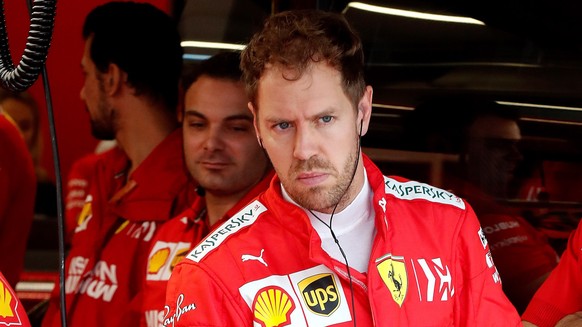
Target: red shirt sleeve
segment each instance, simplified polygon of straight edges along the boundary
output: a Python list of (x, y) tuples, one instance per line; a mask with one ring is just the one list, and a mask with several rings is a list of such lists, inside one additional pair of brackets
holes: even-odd
[[(236, 326), (240, 325), (241, 321), (247, 321), (248, 317), (243, 318), (242, 314), (234, 304), (235, 300), (229, 297), (228, 293), (224, 290), (202, 269), (197, 265), (181, 262), (176, 267), (170, 278), (167, 288), (163, 324), (165, 326), (213, 326), (217, 327)], [(192, 280), (196, 280), (196, 287), (192, 287)]]
[(540, 327), (553, 326), (562, 318), (567, 315), (582, 310), (582, 275), (582, 266), (580, 263), (580, 253), (582, 250), (582, 221), (575, 232), (570, 236), (566, 250), (564, 252), (558, 265), (538, 290), (524, 313), (521, 319), (535, 324)]
[(516, 310), (504, 293), (501, 286), (501, 279), (493, 260), (488, 242), (477, 218), (471, 207), (468, 205), (463, 222), (459, 227), (460, 231), (457, 252), (457, 269), (462, 270), (463, 282), (463, 290), (458, 290), (460, 295), (456, 299), (455, 316), (456, 325), (463, 326), (482, 326), (484, 321), (489, 326), (521, 326), (520, 318)]

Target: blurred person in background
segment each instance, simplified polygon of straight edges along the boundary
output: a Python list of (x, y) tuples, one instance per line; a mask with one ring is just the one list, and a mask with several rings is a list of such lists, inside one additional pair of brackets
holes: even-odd
[(0, 111), (0, 271), (14, 289), (24, 268), (24, 258), (29, 234), (34, 214), (34, 204), (36, 184), (33, 161), (25, 140), (14, 122)]
[(197, 70), (184, 77), (185, 105), (183, 124), (184, 151), (186, 163), (192, 177), (199, 183), (198, 190), (200, 195), (191, 207), (162, 226), (152, 242), (153, 246), (150, 252), (144, 293), (142, 326), (155, 327), (160, 326), (163, 322), (164, 313), (163, 309), (167, 283), (174, 266), (199, 242), (215, 227), (240, 210), (252, 199), (267, 188), (273, 174), (269, 161), (256, 139), (251, 112), (247, 107), (247, 99), (241, 77), (242, 73), (239, 67), (240, 53), (235, 52), (220, 53), (201, 63)]
[(432, 152), (460, 152), (459, 169), (443, 178), (444, 186), (460, 196), (466, 198), (474, 209), (490, 246), (491, 252), (502, 281), (503, 290), (519, 312), (522, 313), (535, 292), (558, 262), (558, 255), (544, 235), (522, 216), (520, 209), (507, 204), (507, 200), (513, 198), (513, 186), (516, 169), (523, 159), (519, 146), (521, 136), (517, 113), (492, 101), (457, 97), (453, 99), (443, 99), (426, 102), (415, 109), (415, 121), (421, 121), (432, 125), (416, 135), (425, 150)]
[(520, 129), (517, 123), (517, 114), (506, 108), (502, 108), (494, 102), (486, 102), (467, 106), (475, 115), (467, 130), (464, 158), (468, 183), (464, 189), (457, 192), (465, 196), (473, 206), (480, 220), (502, 279), (504, 291), (521, 314), (533, 295), (558, 262), (558, 255), (545, 236), (534, 228), (530, 222), (523, 218), (518, 208), (511, 208), (502, 202), (512, 198), (511, 187), (516, 170), (523, 158), (518, 146), (521, 139)]
[(174, 21), (165, 13), (150, 4), (131, 2), (109, 2), (93, 9), (85, 19), (82, 34), (86, 45), (80, 62), (86, 79), (80, 93), (90, 117), (92, 133), (97, 139), (116, 140), (118, 147), (99, 155), (86, 201), (79, 217), (65, 265), (65, 290), (55, 289), (42, 326), (61, 326), (58, 291), (66, 292), (66, 311), (70, 326), (129, 326), (138, 324), (142, 300), (139, 294), (145, 282), (145, 273), (151, 241), (161, 225), (191, 205), (193, 186), (183, 162), (183, 142), (176, 116), (179, 99), (179, 84), (182, 67), (182, 52), (179, 35)]
[(13, 119), (22, 133), (30, 153), (32, 157), (37, 181), (37, 188), (34, 209), (35, 214), (51, 217), (56, 217), (57, 213), (56, 204), (56, 187), (53, 181), (49, 178), (47, 173), (41, 163), (43, 151), (43, 142), (40, 125), (40, 115), (38, 105), (32, 96), (26, 92), (16, 93), (4, 89), (0, 89), (0, 105), (5, 113)]

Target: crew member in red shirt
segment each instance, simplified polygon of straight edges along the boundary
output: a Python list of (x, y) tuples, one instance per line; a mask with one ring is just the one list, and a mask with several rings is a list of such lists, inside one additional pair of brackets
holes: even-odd
[(442, 98), (425, 102), (417, 107), (413, 113), (416, 120), (431, 126), (422, 126), (421, 131), (416, 136), (420, 141), (418, 145), (431, 152), (459, 151), (458, 169), (453, 170), (442, 179), (445, 187), (468, 201), (476, 212), (502, 280), (503, 290), (519, 313), (523, 312), (535, 292), (558, 262), (558, 255), (542, 232), (537, 230), (522, 216), (520, 208), (510, 206), (508, 200), (515, 197), (512, 186), (520, 181), (514, 175), (523, 158), (519, 148), (521, 137), (517, 112), (501, 106), (494, 101), (476, 98), (453, 97), (448, 99)]
[(570, 236), (567, 246), (560, 259), (559, 263), (535, 294), (522, 316), (524, 326), (551, 327), (549, 326), (571, 327), (582, 326), (582, 258), (581, 254), (582, 250), (582, 221)]
[(214, 226), (226, 217), (230, 217), (266, 188), (273, 175), (271, 166), (267, 157), (258, 144), (255, 134), (252, 115), (247, 106), (247, 99), (241, 77), (242, 73), (239, 68), (240, 52), (226, 52), (218, 54), (202, 63), (192, 76), (185, 76), (185, 108), (183, 124), (184, 153), (187, 166), (192, 177), (199, 183), (198, 191), (202, 196), (197, 198), (192, 207), (162, 226), (154, 238), (149, 256), (143, 306), (142, 326), (156, 327), (162, 324), (166, 286), (172, 269), (209, 231)]
[(519, 208), (514, 208), (504, 205), (504, 201), (513, 197), (510, 186), (515, 179), (515, 171), (523, 157), (518, 148), (522, 136), (517, 122), (519, 117), (506, 108), (499, 108), (496, 103), (481, 101), (479, 106), (468, 105), (464, 109), (474, 112), (466, 133), (466, 151), (465, 155), (466, 181), (462, 188), (455, 191), (465, 197), (471, 203), (477, 214), (489, 243), (492, 254), (502, 278), (504, 291), (519, 313), (523, 312), (536, 291), (552, 270), (558, 263), (558, 255), (545, 236), (520, 215)]
[(24, 259), (28, 237), (33, 219), (36, 183), (33, 161), (22, 135), (13, 121), (9, 120), (0, 109), (0, 270), (4, 275), (9, 284), (14, 288), (19, 280), (24, 267)]
[[(176, 117), (182, 61), (181, 41), (175, 25), (170, 17), (150, 4), (130, 2), (111, 2), (92, 9), (85, 21), (83, 31), (85, 49), (81, 63), (86, 78), (80, 95), (85, 102), (90, 116), (93, 135), (100, 139), (115, 139), (119, 147), (99, 155), (87, 199), (75, 229), (65, 266), (66, 313), (71, 326), (131, 326), (139, 323), (142, 299), (139, 295), (145, 281), (147, 260), (152, 240), (161, 225), (191, 205), (193, 188), (183, 161), (183, 141)], [(58, 291), (56, 289), (43, 323), (44, 326), (60, 326)]]
[(372, 106), (372, 88), (365, 85), (361, 42), (341, 15), (316, 11), (290, 11), (271, 16), (243, 51), (241, 65), (259, 140), (271, 160), (277, 175), (267, 190), (213, 231), (176, 266), (169, 281), (164, 322), (166, 326), (508, 326), (521, 325), (519, 315), (504, 294), (486, 239), (476, 217), (468, 203), (450, 193), (431, 186), (397, 177), (386, 177), (360, 150), (360, 137), (368, 131)]

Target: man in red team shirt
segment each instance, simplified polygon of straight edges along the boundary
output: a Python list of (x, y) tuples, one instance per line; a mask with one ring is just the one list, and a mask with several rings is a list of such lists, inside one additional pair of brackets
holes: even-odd
[(563, 327), (577, 327), (582, 326), (582, 258), (581, 254), (582, 250), (582, 221), (570, 236), (567, 246), (560, 259), (559, 263), (535, 294), (522, 316), (524, 326), (531, 327), (548, 327), (552, 326)]
[[(111, 2), (93, 9), (86, 18), (83, 29), (85, 48), (81, 63), (86, 78), (80, 95), (86, 104), (90, 116), (93, 135), (100, 139), (115, 139), (119, 147), (101, 155), (96, 163), (87, 199), (75, 229), (65, 267), (66, 311), (70, 326), (129, 326), (139, 324), (142, 299), (140, 295), (145, 281), (145, 271), (151, 242), (160, 225), (190, 206), (193, 188), (183, 162), (182, 138), (176, 118), (182, 62), (182, 51), (176, 26), (170, 17), (150, 4), (130, 2)], [(57, 289), (54, 294), (43, 322), (43, 326), (60, 326), (60, 320)]]
[(225, 52), (214, 56), (201, 64), (194, 74), (185, 78), (184, 89), (186, 88), (183, 126), (184, 151), (186, 163), (191, 175), (199, 184), (199, 193), (204, 195), (196, 199), (192, 207), (162, 226), (152, 242), (153, 246), (149, 255), (141, 326), (156, 327), (162, 324), (165, 295), (167, 282), (174, 267), (223, 217), (230, 217), (266, 188), (273, 175), (269, 161), (257, 142), (252, 121), (252, 115), (247, 106), (247, 99), (241, 77), (242, 73), (239, 68), (240, 52)]
[(33, 161), (23, 137), (15, 123), (7, 116), (5, 116), (0, 107), (0, 271), (5, 277), (9, 284), (14, 288), (19, 280), (24, 267), (24, 260), (28, 237), (33, 220), (36, 183)]
[(520, 208), (507, 205), (507, 200), (513, 198), (511, 185), (516, 182), (515, 173), (523, 158), (519, 148), (521, 133), (518, 123), (518, 113), (489, 100), (456, 96), (448, 99), (442, 98), (425, 102), (414, 110), (415, 120), (425, 124), (415, 136), (419, 141), (419, 146), (430, 152), (460, 152), (459, 165), (442, 179), (445, 187), (470, 202), (478, 217), (502, 280), (503, 290), (519, 313), (523, 312), (535, 292), (558, 262), (558, 256), (544, 235), (535, 229), (521, 214)]
[(483, 101), (463, 108), (473, 110), (474, 116), (468, 125), (466, 133), (466, 143), (465, 162), (467, 182), (460, 188), (454, 190), (469, 200), (477, 214), (490, 246), (492, 254), (501, 277), (504, 291), (519, 313), (523, 312), (536, 291), (558, 262), (558, 255), (545, 236), (520, 215), (519, 209), (503, 205), (503, 201), (510, 199), (510, 185), (522, 156), (518, 148), (521, 137), (517, 114), (500, 107), (494, 103)]
[(520, 326), (519, 316), (504, 294), (483, 232), (475, 215), (467, 202), (444, 190), (398, 177), (387, 177), (361, 152), (359, 140), (368, 130), (372, 106), (372, 89), (363, 80), (363, 53), (360, 41), (341, 15), (314, 11), (290, 11), (271, 16), (243, 52), (241, 65), (259, 140), (272, 162), (277, 175), (267, 190), (212, 232), (175, 267), (168, 284), (166, 326), (508, 326)]

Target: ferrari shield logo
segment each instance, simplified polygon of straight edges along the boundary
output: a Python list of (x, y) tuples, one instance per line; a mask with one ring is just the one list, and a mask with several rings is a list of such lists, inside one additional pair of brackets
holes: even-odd
[(391, 293), (392, 297), (397, 304), (401, 307), (406, 295), (407, 289), (407, 276), (404, 257), (400, 256), (393, 256), (388, 254), (376, 260), (377, 269), (383, 281)]

